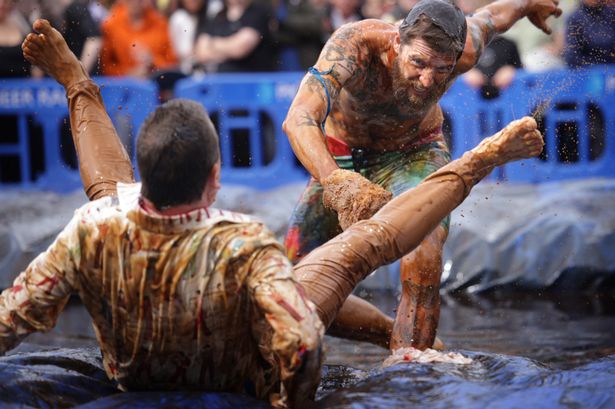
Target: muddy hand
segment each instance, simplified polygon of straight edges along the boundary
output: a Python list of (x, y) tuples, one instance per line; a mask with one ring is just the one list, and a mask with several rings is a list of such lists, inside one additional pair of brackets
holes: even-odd
[(530, 0), (528, 3), (528, 8), (527, 17), (533, 24), (547, 34), (551, 34), (552, 30), (546, 23), (546, 20), (551, 16), (559, 17), (562, 13), (562, 9), (558, 7), (559, 3), (559, 0)]
[(66, 88), (75, 83), (85, 80), (89, 78), (83, 67), (76, 57), (70, 50), (66, 42), (60, 33), (50, 25), (49, 21), (42, 19), (38, 19), (33, 24), (34, 33), (29, 33), (22, 45), (23, 54), (26, 60), (42, 69)]
[(371, 182), (356, 172), (341, 169), (337, 169), (321, 181), (323, 188), (323, 203), (326, 208), (331, 209), (337, 212), (340, 225), (344, 230), (356, 222), (370, 217), (392, 198), (392, 193)]

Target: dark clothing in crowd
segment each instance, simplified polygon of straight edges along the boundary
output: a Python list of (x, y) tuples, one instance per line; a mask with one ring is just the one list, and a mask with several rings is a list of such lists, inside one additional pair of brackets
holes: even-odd
[(30, 64), (25, 59), (20, 45), (16, 45), (14, 46), (0, 46), (0, 78), (9, 78), (30, 77)]
[(101, 33), (98, 24), (93, 18), (88, 8), (88, 2), (80, 1), (75, 1), (67, 7), (64, 13), (65, 23), (65, 29), (64, 36), (72, 52), (80, 59), (86, 40), (93, 37), (101, 37)]
[(257, 72), (274, 71), (276, 67), (276, 61), (271, 34), (269, 26), (272, 16), (271, 10), (258, 4), (251, 3), (240, 18), (235, 21), (230, 21), (227, 17), (226, 10), (222, 10), (214, 19), (208, 22), (204, 28), (199, 27), (199, 34), (204, 32), (215, 37), (228, 37), (236, 33), (242, 28), (247, 27), (254, 29), (260, 34), (261, 40), (253, 52), (244, 58), (236, 60), (228, 60), (218, 65), (218, 72)]
[(610, 64), (615, 63), (615, 6), (607, 6), (589, 7), (582, 4), (569, 18), (567, 22), (566, 33), (566, 46), (564, 54), (565, 61), (569, 67), (574, 68), (590, 65), (601, 64)]
[(487, 83), (482, 87), (481, 92), (482, 96), (487, 99), (499, 96), (499, 90), (491, 82), (493, 77), (500, 68), (509, 65), (518, 69), (523, 67), (518, 50), (515, 42), (500, 36), (496, 36), (484, 50), (476, 66), (486, 77)]
[[(326, 18), (324, 10), (319, 10), (313, 6), (310, 0), (293, 0), (280, 2), (277, 14), (279, 26), (276, 37), (277, 44), (281, 47), (291, 47), (297, 51), (298, 66), (293, 69), (305, 70), (315, 63), (324, 45), (324, 40), (331, 33), (325, 32), (323, 21)], [(282, 60), (282, 64), (286, 63)]]

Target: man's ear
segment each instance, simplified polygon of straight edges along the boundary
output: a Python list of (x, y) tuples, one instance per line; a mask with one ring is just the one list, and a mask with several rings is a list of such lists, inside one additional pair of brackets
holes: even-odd
[(400, 52), (401, 42), (399, 32), (397, 32), (394, 39), (394, 45), (393, 43), (394, 49), (394, 50), (398, 56)]
[(221, 163), (219, 159), (213, 166), (209, 177), (209, 182), (213, 188), (215, 188), (216, 191), (220, 189), (221, 185), (220, 179), (221, 175)]
[(213, 166), (211, 170), (204, 189), (203, 194), (204, 198), (207, 202), (209, 207), (216, 199), (217, 193), (221, 187), (220, 177), (221, 175), (221, 163), (219, 159)]

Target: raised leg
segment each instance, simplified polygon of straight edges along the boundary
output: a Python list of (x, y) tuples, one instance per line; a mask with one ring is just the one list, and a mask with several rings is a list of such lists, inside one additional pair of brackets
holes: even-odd
[(510, 124), (497, 134), (482, 141), (480, 145), (432, 174), (417, 186), (392, 200), (370, 219), (358, 222), (336, 237), (310, 253), (295, 267), (295, 271), (310, 298), (315, 304), (326, 328), (330, 326), (344, 302), (358, 283), (376, 268), (400, 258), (418, 246), (431, 231), (437, 227), (441, 220), (464, 200), (473, 186), (490, 172), (495, 167), (511, 161), (537, 156), (542, 150), (543, 144), (542, 136), (536, 129), (536, 121), (527, 117)]
[(92, 200), (109, 195), (115, 195), (117, 182), (129, 183), (134, 181), (133, 169), (128, 156), (123, 147), (103, 104), (98, 86), (92, 82), (75, 55), (70, 50), (61, 34), (50, 25), (48, 21), (39, 19), (32, 26), (36, 32), (28, 35), (22, 45), (24, 56), (29, 62), (40, 67), (65, 88), (68, 101), (72, 136), (79, 160), (79, 165), (82, 182), (88, 198)]

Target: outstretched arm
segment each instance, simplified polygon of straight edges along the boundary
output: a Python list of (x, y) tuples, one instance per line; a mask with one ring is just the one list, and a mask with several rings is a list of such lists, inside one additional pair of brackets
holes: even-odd
[(344, 26), (335, 32), (324, 47), (318, 60), (313, 68), (322, 74), (308, 73), (303, 79), (297, 94), (290, 108), (283, 126), (293, 149), (298, 158), (313, 177), (320, 181), (338, 168), (326, 146), (322, 129), (322, 125), (345, 83), (352, 77), (361, 76), (366, 62), (363, 57), (365, 53), (364, 47), (360, 40), (361, 33), (356, 24)]
[(499, 0), (479, 9), (471, 16), (466, 18), (468, 26), (466, 44), (462, 55), (455, 69), (455, 74), (460, 74), (469, 70), (476, 64), (484, 49), (496, 34), (502, 33), (511, 28), (513, 24), (524, 17), (528, 17), (533, 24), (547, 34), (551, 34), (551, 30), (545, 22), (551, 15), (559, 17), (563, 11), (558, 7), (559, 0)]
[[(364, 79), (369, 61), (369, 50), (362, 38), (364, 30), (369, 29), (369, 23), (360, 22), (343, 26), (334, 33), (325, 46), (315, 66), (304, 78), (283, 125), (295, 154), (311, 175), (321, 183), (324, 189), (324, 206), (337, 212), (341, 227), (345, 229), (356, 221), (370, 217), (391, 198), (392, 194), (354, 171), (340, 170), (327, 148), (323, 131), (325, 121), (343, 87), (351, 81), (360, 81)], [(338, 194), (341, 189), (345, 194)]]
[(8, 351), (16, 346), (29, 334), (36, 331), (45, 332), (54, 327), (58, 317), (73, 291), (73, 278), (78, 264), (79, 248), (78, 229), (80, 217), (77, 213), (68, 225), (49, 248), (30, 263), (26, 270), (21, 273), (14, 281), (12, 287), (5, 290), (0, 294), (0, 355), (4, 355)]

